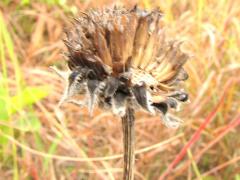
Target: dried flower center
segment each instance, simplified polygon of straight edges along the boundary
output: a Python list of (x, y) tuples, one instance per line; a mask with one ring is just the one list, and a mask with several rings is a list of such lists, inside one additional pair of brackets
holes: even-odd
[(150, 86), (154, 86), (158, 85), (159, 82), (149, 73), (145, 71), (138, 69), (131, 69), (132, 77), (132, 83), (135, 84), (142, 84), (143, 81), (146, 85)]

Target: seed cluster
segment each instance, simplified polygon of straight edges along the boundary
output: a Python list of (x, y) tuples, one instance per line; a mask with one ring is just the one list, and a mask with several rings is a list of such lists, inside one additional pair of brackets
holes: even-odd
[[(66, 32), (67, 37), (65, 43), (68, 49), (67, 59), (69, 70), (65, 72), (55, 69), (57, 73), (63, 77), (67, 82), (67, 87), (60, 103), (66, 102), (72, 102), (79, 105), (88, 107), (91, 114), (95, 106), (112, 111), (115, 115), (124, 116), (128, 107), (138, 110), (144, 110), (153, 114), (159, 114), (163, 123), (169, 127), (175, 128), (178, 127), (181, 121), (170, 113), (170, 109), (178, 109), (179, 104), (188, 100), (188, 95), (181, 87), (181, 82), (186, 80), (188, 76), (183, 67), (189, 56), (181, 50), (181, 42), (173, 40), (167, 40), (164, 33), (165, 29), (161, 20), (162, 16), (161, 12), (157, 10), (149, 11), (142, 10), (135, 7), (129, 10), (121, 7), (114, 7), (97, 10), (92, 10), (86, 13), (82, 13), (80, 17), (76, 19), (72, 28)], [(84, 95), (86, 99), (79, 101), (74, 97), (78, 95)]]

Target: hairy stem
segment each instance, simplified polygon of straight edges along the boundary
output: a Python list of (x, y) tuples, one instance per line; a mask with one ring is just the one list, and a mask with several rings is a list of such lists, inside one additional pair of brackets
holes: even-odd
[(135, 158), (134, 149), (135, 143), (134, 145), (135, 135), (134, 120), (135, 122), (134, 110), (130, 108), (128, 108), (124, 117), (122, 117), (123, 136), (124, 152), (124, 169), (123, 180), (133, 180), (134, 178), (134, 162)]

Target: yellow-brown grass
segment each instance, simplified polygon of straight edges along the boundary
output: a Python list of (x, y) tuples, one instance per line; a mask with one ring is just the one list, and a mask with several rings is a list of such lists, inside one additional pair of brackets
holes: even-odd
[[(122, 143), (121, 124), (120, 120), (109, 113), (96, 110), (93, 119), (89, 117), (86, 109), (81, 109), (72, 105), (66, 105), (61, 109), (56, 109), (57, 102), (61, 95), (64, 85), (62, 81), (49, 70), (49, 66), (55, 64), (63, 67), (64, 60), (61, 54), (64, 48), (62, 41), (64, 28), (69, 22), (70, 16), (77, 16), (76, 11), (83, 11), (92, 7), (96, 8), (109, 4), (113, 1), (72, 1), (68, 3), (57, 1), (51, 4), (36, 2), (21, 6), (17, 1), (0, 1), (1, 18), (4, 22), (13, 41), (14, 51), (11, 51), (5, 37), (3, 24), (1, 22), (1, 42), (6, 42), (0, 47), (1, 57), (1, 70), (0, 78), (8, 78), (8, 86), (0, 86), (1, 89), (8, 87), (10, 99), (23, 86), (48, 86), (49, 94), (44, 99), (36, 101), (33, 105), (22, 108), (4, 120), (0, 115), (0, 136), (7, 138), (7, 143), (0, 141), (1, 145), (0, 178), (9, 179), (15, 178), (24, 179), (30, 178), (39, 179), (121, 179), (122, 168)], [(168, 33), (183, 39), (187, 42), (185, 47), (194, 57), (185, 65), (190, 77), (187, 83), (186, 88), (190, 94), (191, 103), (185, 106), (184, 110), (179, 114), (184, 121), (184, 126), (177, 130), (168, 129), (162, 125), (158, 117), (152, 117), (142, 113), (137, 114), (136, 129), (136, 179), (158, 179), (174, 161), (176, 166), (168, 171), (170, 179), (203, 179), (207, 177), (218, 179), (237, 179), (240, 175), (240, 142), (239, 138), (240, 106), (240, 0), (156, 1), (146, 1), (120, 1), (127, 6), (131, 6), (136, 3), (145, 8), (149, 9), (159, 6), (165, 14), (165, 23), (173, 30)], [(35, 131), (30, 128), (24, 129), (17, 123), (28, 114), (34, 112), (41, 123), (41, 127)], [(182, 148), (193, 138), (193, 143), (183, 158), (176, 160)], [(4, 62), (6, 63), (8, 74), (4, 76)], [(194, 132), (199, 132), (198, 136), (193, 136)], [(198, 128), (205, 125), (203, 129)]]

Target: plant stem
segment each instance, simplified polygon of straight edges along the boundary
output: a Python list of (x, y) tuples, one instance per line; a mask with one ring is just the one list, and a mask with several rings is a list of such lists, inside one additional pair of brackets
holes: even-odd
[(123, 180), (133, 180), (134, 178), (134, 162), (135, 158), (134, 149), (135, 143), (134, 145), (135, 135), (135, 130), (134, 126), (135, 116), (134, 111), (132, 108), (128, 108), (126, 111), (126, 115), (123, 117), (122, 118), (123, 136), (124, 152), (124, 169)]

